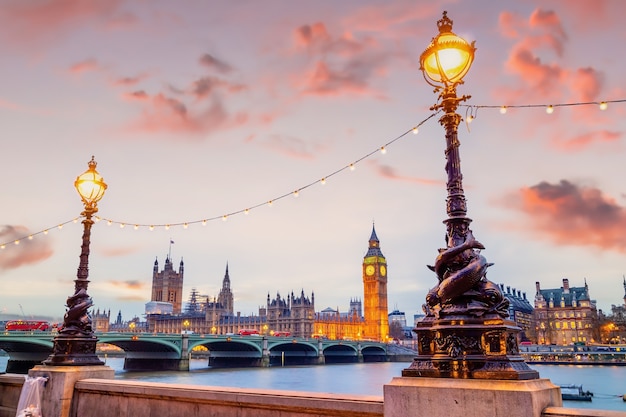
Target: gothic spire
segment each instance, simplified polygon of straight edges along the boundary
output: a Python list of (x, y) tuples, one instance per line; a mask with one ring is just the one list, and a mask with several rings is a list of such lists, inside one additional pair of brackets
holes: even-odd
[(369, 245), (367, 253), (365, 257), (371, 257), (375, 256), (380, 257), (384, 257), (380, 249), (380, 243), (375, 230), (374, 223), (372, 226), (372, 231), (371, 235), (369, 239)]
[(223, 289), (229, 289), (230, 287), (230, 281), (229, 272), (228, 261), (226, 265), (225, 275), (223, 281)]

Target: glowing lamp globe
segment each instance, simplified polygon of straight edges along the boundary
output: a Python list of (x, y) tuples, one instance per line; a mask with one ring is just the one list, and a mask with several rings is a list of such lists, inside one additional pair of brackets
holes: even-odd
[(107, 185), (104, 181), (102, 176), (96, 171), (96, 163), (93, 156), (91, 160), (88, 164), (88, 170), (78, 176), (74, 184), (82, 200), (86, 207), (95, 207), (98, 201), (100, 201), (104, 194), (107, 187)]
[(469, 43), (452, 32), (452, 21), (447, 16), (447, 12), (443, 11), (443, 17), (436, 23), (439, 29), (439, 33), (431, 42), (424, 52), (420, 55), (420, 70), (422, 70), (426, 81), (435, 86), (430, 80), (438, 84), (453, 85), (460, 83), (471, 67), (474, 57), (475, 50), (474, 43), (476, 42)]

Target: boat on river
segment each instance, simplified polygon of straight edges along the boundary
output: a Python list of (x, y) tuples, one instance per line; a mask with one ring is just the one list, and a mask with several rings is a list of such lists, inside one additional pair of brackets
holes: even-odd
[(577, 385), (571, 384), (569, 385), (560, 385), (562, 398), (563, 400), (584, 401), (592, 401), (593, 393), (589, 391), (584, 391), (581, 385)]

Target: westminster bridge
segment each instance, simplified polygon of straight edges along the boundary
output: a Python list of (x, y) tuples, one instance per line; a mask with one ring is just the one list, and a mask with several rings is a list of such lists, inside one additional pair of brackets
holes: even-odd
[[(111, 332), (96, 334), (99, 344), (115, 345), (124, 351), (124, 369), (131, 371), (164, 370), (189, 370), (189, 360), (193, 354), (207, 359), (207, 366), (217, 367), (240, 366), (260, 366), (341, 363), (388, 361), (388, 345), (379, 342), (266, 336), (137, 333), (124, 333)], [(45, 360), (52, 353), (55, 334), (50, 332), (26, 332), (13, 331), (0, 333), (0, 347), (9, 357), (6, 372), (13, 373), (27, 373), (29, 369)]]

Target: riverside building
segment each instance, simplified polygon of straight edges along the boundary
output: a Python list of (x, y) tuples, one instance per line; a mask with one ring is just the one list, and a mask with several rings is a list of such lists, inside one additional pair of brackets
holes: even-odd
[(588, 286), (585, 279), (583, 287), (570, 287), (569, 279), (563, 278), (563, 287), (557, 288), (541, 289), (540, 283), (536, 282), (535, 308), (534, 312), (535, 328), (537, 343), (546, 345), (553, 344), (561, 345), (576, 344), (584, 344), (596, 342), (599, 338), (597, 322), (597, 310), (595, 301), (590, 298)]

